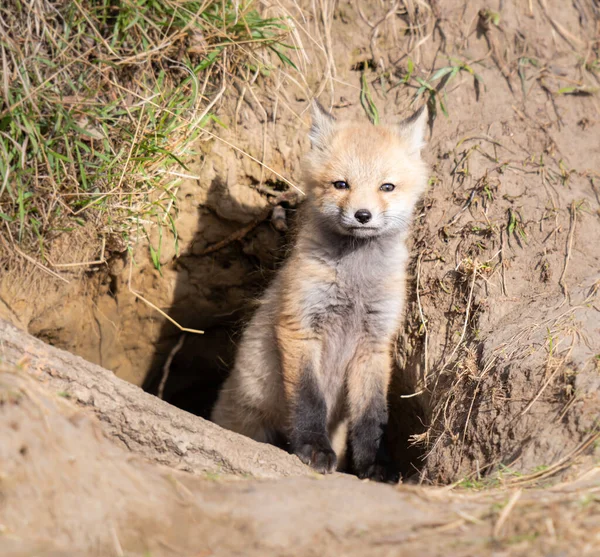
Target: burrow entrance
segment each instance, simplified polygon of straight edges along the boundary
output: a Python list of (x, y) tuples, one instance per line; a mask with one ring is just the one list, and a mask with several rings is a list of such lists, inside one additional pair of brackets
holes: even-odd
[[(254, 301), (259, 298), (285, 257), (293, 233), (294, 207), (285, 205), (289, 228), (286, 232), (278, 231), (268, 219), (246, 235), (217, 251), (206, 255), (183, 254), (175, 263), (182, 272), (178, 274), (174, 299), (179, 299), (178, 292), (188, 290), (187, 280), (199, 280), (207, 267), (207, 259), (222, 272), (245, 273), (244, 292), (241, 297), (236, 289), (236, 296), (241, 302), (225, 314), (189, 315), (184, 304), (174, 304), (169, 313), (186, 327), (204, 329), (203, 335), (182, 332), (168, 322), (163, 326), (143, 389), (173, 405), (208, 420), (219, 391), (234, 362), (237, 342), (255, 307)], [(427, 419), (427, 409), (422, 397), (402, 398), (408, 394), (415, 392), (413, 369), (395, 369), (389, 397), (390, 416), (388, 432), (388, 447), (404, 478), (417, 475), (423, 465), (423, 450), (410, 441), (412, 436), (423, 433)], [(413, 349), (411, 357), (404, 358), (405, 368), (419, 366), (421, 355)], [(228, 296), (228, 289), (215, 287), (208, 292), (208, 296)], [(231, 265), (235, 261), (244, 265)]]

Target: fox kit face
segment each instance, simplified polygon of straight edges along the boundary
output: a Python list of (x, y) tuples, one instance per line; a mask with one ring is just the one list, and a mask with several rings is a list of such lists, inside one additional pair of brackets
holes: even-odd
[(305, 180), (313, 213), (319, 223), (341, 235), (363, 238), (375, 237), (405, 231), (408, 227), (413, 209), (425, 187), (427, 179), (427, 169), (420, 156), (427, 117), (427, 110), (420, 111), (398, 126), (375, 126), (369, 123), (338, 122), (315, 101), (313, 105), (313, 124), (310, 134), (312, 149), (305, 161)]

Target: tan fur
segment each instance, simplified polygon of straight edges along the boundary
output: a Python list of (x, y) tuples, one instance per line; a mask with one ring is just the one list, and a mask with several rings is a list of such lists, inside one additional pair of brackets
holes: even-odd
[[(404, 242), (413, 208), (426, 186), (427, 170), (419, 155), (422, 132), (411, 125), (405, 127), (336, 122), (317, 112), (312, 138), (313, 148), (304, 160), (304, 179), (308, 197), (298, 238), (289, 258), (263, 297), (261, 305), (243, 335), (235, 366), (221, 391), (212, 419), (225, 427), (263, 441), (272, 439), (274, 431), (288, 434), (292, 427), (290, 410), (298, 401), (299, 386), (307, 369), (313, 373), (327, 406), (327, 428), (329, 435), (344, 428), (344, 419), (351, 423), (362, 415), (375, 393), (386, 393), (390, 379), (392, 343), (401, 324), (405, 285), (405, 270), (408, 257)], [(352, 227), (354, 212), (367, 208), (373, 215), (373, 227)], [(340, 179), (350, 184), (350, 189), (337, 189), (331, 185)], [(397, 186), (393, 192), (380, 191), (380, 185), (389, 183)]]

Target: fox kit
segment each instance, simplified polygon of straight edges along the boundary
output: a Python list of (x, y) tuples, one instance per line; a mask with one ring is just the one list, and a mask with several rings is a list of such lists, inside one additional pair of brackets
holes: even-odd
[(338, 461), (330, 440), (343, 423), (348, 429), (348, 454), (352, 469), (359, 477), (385, 481), (398, 481), (398, 475), (385, 457), (382, 440), (387, 421), (387, 393), (391, 375), (393, 342), (400, 326), (405, 294), (405, 273), (408, 257), (405, 241), (414, 208), (427, 183), (427, 168), (420, 156), (428, 115), (424, 108), (397, 126), (374, 126), (369, 123), (339, 122), (315, 102), (310, 137), (312, 148), (304, 162), (304, 181), (307, 196), (302, 223), (292, 253), (263, 297), (240, 342), (235, 365), (220, 393), (211, 418), (219, 425), (263, 442), (273, 442), (283, 436), (293, 453), (322, 474), (334, 471)]

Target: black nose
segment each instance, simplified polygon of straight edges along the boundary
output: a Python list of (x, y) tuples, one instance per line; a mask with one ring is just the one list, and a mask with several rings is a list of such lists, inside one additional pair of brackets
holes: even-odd
[(356, 220), (362, 224), (365, 224), (371, 220), (372, 216), (371, 212), (365, 209), (361, 209), (356, 212), (354, 216), (355, 216)]

